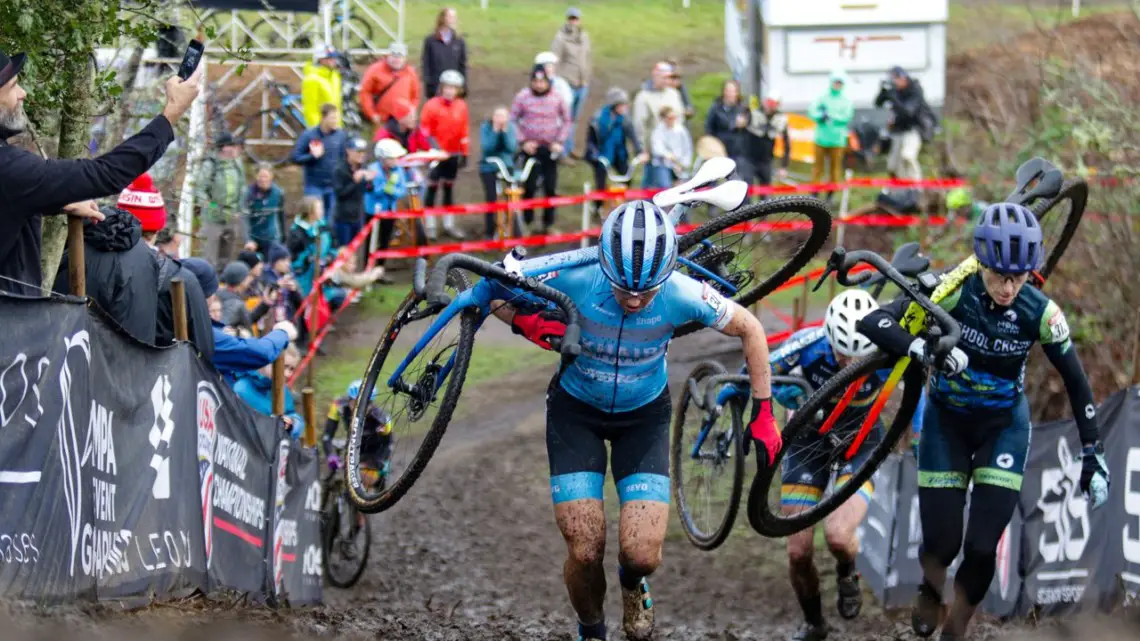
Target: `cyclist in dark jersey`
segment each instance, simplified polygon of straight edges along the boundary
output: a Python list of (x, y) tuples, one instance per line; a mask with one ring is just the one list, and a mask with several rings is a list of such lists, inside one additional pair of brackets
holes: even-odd
[[(606, 441), (620, 502), (619, 573), (623, 605), (623, 628), (628, 639), (647, 640), (653, 633), (654, 609), (646, 579), (660, 563), (668, 519), (669, 486), (668, 451), (671, 400), (667, 385), (666, 350), (676, 326), (695, 321), (741, 339), (746, 361), (752, 366), (751, 393), (753, 399), (750, 429), (761, 465), (770, 465), (781, 444), (772, 411), (767, 342), (760, 322), (749, 312), (705, 285), (674, 271), (677, 254), (677, 237), (668, 216), (649, 201), (631, 201), (612, 211), (602, 228), (598, 263), (549, 274), (544, 284), (568, 294), (581, 312), (583, 354), (552, 380), (547, 395), (547, 443), (555, 517), (569, 550), (562, 572), (579, 622), (579, 638), (585, 641), (606, 640), (603, 606), (606, 584), (603, 562), (607, 523), (602, 500), (607, 461)], [(563, 334), (566, 326), (541, 314), (506, 305), (501, 297), (487, 299), (488, 308), (529, 340), (549, 350), (549, 338)]]
[[(378, 391), (374, 388), (368, 405), (361, 443), (361, 467), (374, 468), (380, 472), (380, 480), (381, 484), (387, 476), (393, 443), (391, 417), (385, 409), (372, 405)], [(329, 460), (329, 465), (339, 468), (340, 463), (331, 443), (342, 423), (348, 434), (353, 408), (359, 397), (362, 381), (358, 379), (349, 384), (346, 390), (346, 395), (335, 399), (330, 406), (322, 439), (326, 456)]]
[[(856, 329), (856, 323), (879, 306), (870, 294), (860, 289), (850, 289), (839, 294), (828, 304), (823, 327), (800, 330), (787, 339), (770, 357), (773, 374), (782, 375), (796, 373), (817, 389), (854, 360), (872, 353), (876, 347)], [(855, 532), (867, 511), (874, 487), (869, 480), (855, 495), (826, 518), (823, 536), (836, 562), (837, 610), (843, 619), (853, 619), (860, 613), (862, 602), (858, 574), (853, 570), (860, 543)], [(823, 496), (830, 481), (832, 463), (814, 448), (823, 438), (814, 430), (789, 445), (783, 461), (781, 503), (784, 514), (794, 515), (817, 504)], [(789, 536), (787, 542), (790, 580), (804, 615), (804, 621), (790, 641), (822, 641), (829, 634), (829, 627), (823, 617), (819, 575), (813, 560), (815, 527), (811, 527)], [(857, 430), (860, 423), (852, 417), (870, 406), (890, 370), (885, 370), (867, 379), (844, 414), (844, 425), (834, 430)], [(835, 481), (837, 486), (846, 482), (854, 471), (861, 467), (882, 438), (882, 425), (876, 424), (855, 455), (839, 472)], [(801, 407), (803, 390), (795, 386), (773, 385), (773, 395), (777, 402), (793, 411)]]
[[(919, 493), (923, 538), (921, 554), (924, 576), (912, 615), (912, 626), (918, 636), (929, 637), (939, 625), (946, 571), (963, 546), (963, 513), (968, 485), (974, 482), (965, 535), (964, 559), (955, 576), (953, 604), (940, 636), (944, 641), (964, 639), (967, 626), (993, 578), (998, 541), (1017, 504), (1030, 440), (1030, 414), (1023, 388), (1025, 364), (1032, 345), (1038, 342), (1061, 377), (1067, 390), (1083, 447), (1080, 485), (1096, 507), (1107, 501), (1108, 471), (1100, 447), (1092, 394), (1059, 306), (1027, 282), (1030, 272), (1038, 268), (1045, 254), (1040, 227), (1033, 213), (1021, 205), (1001, 203), (988, 206), (974, 231), (974, 250), (981, 269), (966, 278), (958, 290), (939, 303), (962, 325), (961, 354), (953, 355), (932, 378), (919, 443)], [(926, 361), (924, 341), (905, 332), (898, 323), (909, 302), (901, 298), (862, 319), (858, 329), (886, 351)]]

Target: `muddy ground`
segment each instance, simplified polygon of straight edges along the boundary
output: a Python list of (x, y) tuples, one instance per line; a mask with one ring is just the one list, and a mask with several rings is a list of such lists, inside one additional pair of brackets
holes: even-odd
[[(373, 551), (368, 570), (354, 590), (326, 589), (326, 606), (274, 612), (263, 607), (230, 602), (170, 604), (127, 613), (114, 605), (70, 606), (48, 610), (10, 605), (0, 612), (0, 639), (74, 639), (77, 632), (87, 639), (167, 639), (219, 641), (265, 639), (358, 639), (446, 641), (567, 641), (575, 638), (574, 620), (560, 576), (565, 547), (552, 519), (543, 433), (545, 388), (550, 369), (520, 367), (502, 379), (465, 389), (460, 414), (419, 483), (398, 506), (373, 518)], [(782, 541), (762, 539), (742, 524), (719, 551), (702, 553), (689, 544), (673, 517), (661, 569), (651, 580), (658, 611), (658, 640), (723, 641), (786, 639), (800, 620), (797, 606), (785, 579)], [(834, 613), (833, 565), (825, 560), (819, 563), (824, 576), (826, 613), (837, 627), (830, 640), (914, 639), (904, 618), (883, 613), (869, 596), (861, 619), (842, 623)], [(673, 387), (698, 360), (732, 345), (731, 340), (705, 333), (679, 340), (669, 352)], [(1048, 634), (1030, 624), (1004, 625), (987, 622), (976, 627), (973, 639), (1053, 638), (1056, 623), (1045, 624)], [(611, 629), (620, 629), (620, 600), (616, 585), (616, 508), (611, 504), (607, 565), (613, 568), (606, 604)], [(1136, 638), (1137, 631), (1100, 629), (1077, 628), (1080, 639)], [(341, 338), (366, 341), (375, 321), (358, 324)], [(478, 339), (491, 342), (521, 339), (490, 329)]]

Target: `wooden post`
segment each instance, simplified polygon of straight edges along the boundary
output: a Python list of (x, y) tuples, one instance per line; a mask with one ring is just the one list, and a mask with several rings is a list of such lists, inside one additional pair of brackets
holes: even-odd
[(800, 319), (799, 327), (802, 327), (806, 322), (806, 318), (810, 305), (810, 287), (808, 279), (805, 278), (802, 289), (802, 296), (803, 302), (801, 306), (801, 313), (802, 315)]
[(70, 291), (73, 296), (86, 297), (85, 278), (85, 262), (83, 224), (83, 219), (76, 217), (68, 217), (68, 236), (67, 247), (69, 259), (69, 281)]
[(172, 307), (174, 326), (174, 336), (176, 340), (185, 341), (189, 340), (185, 288), (185, 284), (181, 278), (177, 277), (171, 280)]
[(285, 388), (286, 380), (284, 372), (284, 362), (285, 356), (283, 352), (273, 363), (272, 370), (272, 414), (276, 416), (282, 416), (285, 410)]
[(317, 417), (315, 401), (315, 393), (313, 387), (307, 386), (302, 391), (303, 414), (306, 425), (303, 437), (303, 442), (306, 447), (316, 447), (316, 425)]
[(793, 313), (792, 330), (799, 330), (799, 319), (801, 311), (801, 300), (797, 296), (793, 303)]

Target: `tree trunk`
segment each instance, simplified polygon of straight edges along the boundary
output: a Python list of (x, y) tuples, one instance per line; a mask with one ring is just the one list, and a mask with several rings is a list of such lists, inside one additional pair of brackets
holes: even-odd
[(101, 152), (105, 153), (121, 142), (133, 116), (133, 99), (135, 92), (135, 85), (141, 66), (143, 51), (142, 47), (136, 47), (132, 52), (122, 75), (122, 86), (123, 90), (117, 101), (117, 108), (111, 110), (106, 119), (107, 124), (106, 133), (102, 145)]
[[(73, 54), (65, 57), (61, 71), (67, 79), (68, 93), (64, 97), (60, 118), (60, 129), (58, 158), (79, 158), (87, 151), (90, 135), (90, 105), (92, 91), (93, 71), (88, 55)], [(68, 220), (67, 216), (47, 216), (43, 218), (41, 264), (44, 278), (43, 287), (50, 290), (55, 278), (66, 245)]]

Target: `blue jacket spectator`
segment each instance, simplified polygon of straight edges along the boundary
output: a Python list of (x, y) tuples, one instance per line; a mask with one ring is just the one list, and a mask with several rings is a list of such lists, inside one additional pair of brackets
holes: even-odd
[[(235, 393), (254, 410), (264, 415), (272, 415), (272, 379), (259, 372), (250, 372), (240, 376), (233, 386)], [(285, 407), (284, 417), (292, 422), (291, 432), (292, 438), (296, 439), (300, 438), (305, 426), (303, 418), (297, 411), (295, 400), (291, 391), (287, 386), (284, 391)]]
[[(492, 113), (492, 118), (483, 122), (480, 129), (482, 156), (479, 169), (486, 202), (494, 202), (498, 200), (497, 186), (498, 166), (491, 162), (490, 158), (496, 158), (503, 162), (509, 172), (514, 172), (514, 158), (519, 152), (516, 128), (509, 118), (509, 109), (500, 106)], [(496, 215), (488, 212), (485, 216), (485, 237), (490, 240), (496, 235)]]
[(378, 211), (396, 211), (400, 200), (406, 197), (411, 180), (407, 168), (396, 166), (385, 167), (384, 163), (374, 162), (367, 169), (376, 172), (376, 176), (366, 188), (365, 197), (365, 216), (370, 217)]
[(271, 243), (282, 243), (285, 229), (285, 197), (284, 192), (274, 181), (272, 167), (264, 166), (258, 170), (255, 182), (250, 185), (243, 200), (246, 206), (245, 217), (247, 237), (257, 244), (257, 251), (266, 254)]
[(224, 331), (225, 326), (217, 321), (213, 321), (215, 348), (213, 364), (231, 386), (235, 383), (237, 375), (259, 369), (273, 362), (288, 345), (291, 338), (296, 336), (296, 329), (285, 329), (282, 325), (288, 322), (288, 327), (293, 328), (292, 323), (283, 320), (273, 331), (260, 338), (240, 338)]
[(291, 155), (291, 161), (303, 167), (303, 192), (306, 197), (316, 197), (322, 201), (324, 217), (330, 220), (335, 204), (334, 175), (343, 157), (347, 139), (345, 132), (338, 128), (338, 115), (335, 108), (322, 109), (322, 119), (319, 125), (304, 131), (298, 139)]
[(632, 120), (629, 115), (629, 94), (624, 90), (614, 86), (606, 92), (606, 105), (600, 108), (590, 123), (587, 130), (587, 144), (585, 158), (593, 164), (596, 189), (601, 190), (606, 188), (608, 177), (607, 171), (600, 159), (605, 159), (615, 173), (624, 174), (629, 171), (630, 157), (629, 148), (644, 161), (643, 150), (637, 136)]

